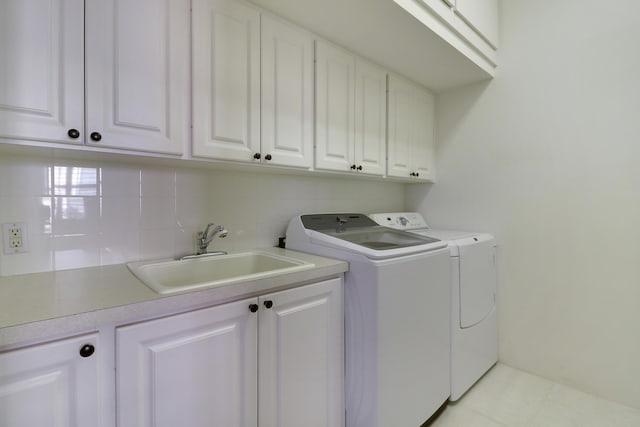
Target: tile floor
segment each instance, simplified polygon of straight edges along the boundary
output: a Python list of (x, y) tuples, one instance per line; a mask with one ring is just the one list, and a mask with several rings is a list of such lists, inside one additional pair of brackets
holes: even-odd
[(598, 398), (582, 392), (515, 369), (499, 363), (458, 402), (447, 405), (443, 412), (422, 427), (640, 427), (640, 410)]

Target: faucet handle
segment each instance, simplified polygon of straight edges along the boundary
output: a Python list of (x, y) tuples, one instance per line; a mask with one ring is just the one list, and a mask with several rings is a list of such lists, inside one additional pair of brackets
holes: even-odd
[(344, 217), (337, 216), (335, 220), (339, 223), (338, 224), (336, 228), (336, 232), (339, 233), (344, 232), (346, 229), (346, 225), (348, 221), (348, 219)]

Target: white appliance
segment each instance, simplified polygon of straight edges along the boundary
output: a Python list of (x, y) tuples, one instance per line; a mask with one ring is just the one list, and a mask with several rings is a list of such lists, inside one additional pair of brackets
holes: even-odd
[(449, 397), (449, 356), (450, 346), (449, 323), (449, 252), (445, 242), (380, 226), (363, 214), (340, 213), (303, 215), (295, 217), (289, 223), (286, 234), (286, 248), (349, 261), (349, 270), (345, 275), (345, 396), (346, 427), (418, 427), (428, 419)]
[(494, 237), (488, 234), (462, 231), (430, 229), (421, 214), (414, 212), (370, 214), (370, 216), (376, 223), (392, 228), (439, 239), (448, 242), (451, 260), (451, 394), (449, 399), (453, 402), (457, 400), (489, 369), (497, 362), (497, 322), (495, 297), (497, 284), (496, 261), (496, 245)]

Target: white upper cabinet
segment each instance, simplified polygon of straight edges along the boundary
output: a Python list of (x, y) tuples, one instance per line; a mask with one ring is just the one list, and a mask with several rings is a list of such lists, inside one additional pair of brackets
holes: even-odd
[(0, 137), (47, 142), (86, 143), (94, 146), (179, 154), (188, 137), (188, 52), (189, 48), (188, 1), (157, 2), (149, 0), (85, 2), (78, 0), (57, 0), (46, 2), (7, 0), (0, 3), (0, 50), (4, 59), (0, 64)]
[(180, 154), (189, 136), (189, 2), (184, 0), (159, 2), (155, 0), (87, 1), (86, 18), (86, 122), (87, 142), (101, 146), (129, 149)]
[(386, 171), (386, 154), (387, 74), (386, 70), (359, 57), (356, 60), (356, 74), (355, 79), (356, 87), (355, 110), (355, 160), (356, 170), (363, 173), (383, 176)]
[(434, 96), (424, 88), (416, 88), (414, 94), (413, 155), (413, 169), (415, 173), (414, 177), (424, 180), (434, 181), (435, 179), (435, 102)]
[(348, 171), (353, 163), (354, 156), (355, 124), (355, 56), (350, 52), (321, 40), (316, 40), (316, 141), (315, 168), (322, 169)]
[(434, 96), (425, 89), (411, 82), (390, 74), (389, 79), (388, 164), (388, 176), (430, 181), (435, 180), (434, 161)]
[(197, 157), (308, 168), (312, 166), (313, 142), (313, 40), (309, 34), (277, 19), (261, 15), (258, 10), (242, 2), (231, 0), (193, 0), (193, 155)]
[[(17, 0), (3, 0), (0, 4), (0, 108), (0, 137), (5, 138), (60, 142), (81, 142), (84, 134), (84, 90), (83, 86), (84, 76), (83, 54), (84, 50), (84, 0), (55, 0), (44, 2)], [(77, 138), (70, 138), (69, 133), (74, 129), (77, 133)]]
[(382, 176), (385, 172), (386, 123), (386, 71), (379, 67), (345, 50), (321, 40), (316, 40), (316, 142), (315, 165), (317, 169), (340, 171), (349, 171)]
[[(494, 39), (490, 33), (498, 27), (488, 20), (482, 24), (477, 16), (492, 13), (498, 0), (468, 0), (459, 2), (449, 0), (252, 0), (252, 2), (345, 48), (436, 92), (491, 78), (495, 73), (497, 55), (495, 49), (471, 28), (476, 27), (489, 41)], [(479, 14), (471, 12), (471, 8), (492, 9)], [(460, 4), (458, 15), (455, 10), (455, 3)], [(468, 25), (465, 19), (473, 24)]]
[(0, 426), (5, 427), (24, 427), (28, 426), (49, 427), (66, 426), (70, 427), (101, 426), (105, 425), (100, 417), (103, 412), (99, 405), (106, 397), (99, 392), (99, 352), (97, 335), (93, 334), (29, 347), (0, 354)]
[(258, 11), (237, 1), (229, 0), (193, 0), (192, 8), (193, 60), (193, 155), (198, 156), (250, 162), (256, 153), (260, 153), (260, 15)]
[(261, 106), (262, 121), (261, 138), (261, 158), (269, 164), (283, 165), (310, 168), (313, 162), (313, 35), (275, 18), (262, 14), (261, 41)]
[(454, 47), (489, 72), (493, 73), (497, 61), (496, 53), (498, 46), (498, 0), (394, 0), (425, 25), (433, 30)]
[(498, 46), (498, 0), (456, 0), (455, 5), (456, 13), (496, 50)]

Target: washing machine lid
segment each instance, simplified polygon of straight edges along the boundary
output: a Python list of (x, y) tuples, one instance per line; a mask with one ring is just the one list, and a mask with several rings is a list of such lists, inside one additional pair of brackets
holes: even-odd
[(360, 253), (370, 258), (379, 259), (396, 257), (421, 252), (425, 252), (447, 247), (447, 243), (435, 238), (420, 236), (378, 225), (366, 215), (357, 213), (335, 213), (331, 214), (313, 214), (301, 215), (293, 220), (288, 229), (288, 233), (295, 233), (298, 240), (300, 232), (304, 232), (309, 239), (311, 243), (348, 250), (354, 252)]

